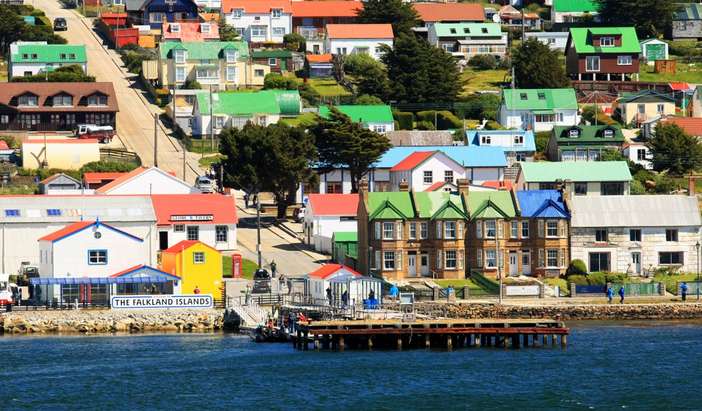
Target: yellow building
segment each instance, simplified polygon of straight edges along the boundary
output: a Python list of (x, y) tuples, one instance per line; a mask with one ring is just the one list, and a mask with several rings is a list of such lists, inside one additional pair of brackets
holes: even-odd
[(33, 169), (37, 169), (42, 167), (43, 163), (49, 168), (54, 168), (74, 170), (78, 170), (84, 165), (91, 162), (100, 161), (100, 151), (99, 142), (95, 139), (86, 139), (68, 138), (64, 139), (38, 138), (26, 140), (22, 143), (22, 163), (24, 168)]
[(199, 241), (184, 240), (161, 252), (161, 270), (181, 278), (181, 293), (186, 294), (194, 294), (196, 289), (199, 289), (201, 294), (210, 294), (216, 299), (220, 299), (223, 273), (222, 256), (219, 251)]
[(618, 112), (624, 124), (631, 124), (638, 125), (647, 121), (665, 116), (674, 115), (676, 107), (675, 103), (675, 99), (667, 95), (661, 94), (651, 90), (645, 90), (640, 92), (624, 96), (613, 104), (613, 111)]

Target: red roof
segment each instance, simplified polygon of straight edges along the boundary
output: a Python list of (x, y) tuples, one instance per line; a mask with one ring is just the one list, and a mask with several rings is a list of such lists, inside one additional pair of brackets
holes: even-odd
[(233, 197), (219, 194), (158, 194), (151, 197), (157, 220), (157, 225), (165, 225), (195, 223), (200, 224), (236, 224), (238, 220), (236, 210), (236, 205)]
[(6, 141), (2, 140), (0, 140), (0, 150), (9, 150), (9, 147)]
[(353, 39), (393, 39), (394, 37), (391, 24), (327, 24), (326, 27), (328, 38)]
[(94, 224), (96, 221), (80, 221), (69, 225), (59, 230), (39, 238), (38, 241), (48, 241), (53, 242), (72, 234), (82, 230)]
[(472, 21), (481, 22), (485, 20), (485, 14), (483, 6), (478, 3), (414, 3), (413, 6), (419, 15), (420, 19), (425, 22), (440, 22), (463, 21)]
[[(217, 23), (211, 22), (207, 23), (197, 22), (191, 22), (179, 21), (179, 29), (177, 32), (173, 32), (171, 27), (172, 23), (167, 22), (163, 23), (162, 35), (164, 39), (169, 40), (174, 39), (178, 39), (182, 41), (197, 41), (219, 39), (219, 28)], [(203, 32), (201, 28), (202, 24), (209, 24), (210, 29), (208, 33)]]
[(442, 188), (446, 185), (449, 184), (453, 184), (446, 181), (439, 181), (435, 183), (434, 183), (424, 190), (426, 192), (431, 192), (436, 191)]
[(513, 186), (513, 182), (508, 180), (500, 181), (494, 180), (491, 180), (483, 182), (482, 186), (485, 187), (498, 189), (505, 190), (511, 190)]
[(138, 167), (130, 172), (126, 173), (122, 173), (122, 175), (118, 177), (109, 183), (97, 189), (95, 192), (99, 194), (102, 194), (118, 186), (132, 178), (142, 173), (148, 169), (147, 167)]
[(672, 91), (685, 91), (690, 89), (691, 88), (689, 84), (685, 82), (672, 82), (668, 84)]
[(363, 7), (363, 3), (359, 1), (335, 0), (313, 0), (309, 1), (292, 1), (292, 13), (293, 17), (307, 18), (322, 17), (355, 17)]
[(321, 215), (338, 216), (357, 216), (358, 194), (309, 194), (308, 197), (310, 206), (313, 211), (314, 215), (321, 216)]
[(678, 125), (686, 133), (691, 136), (702, 136), (702, 118), (688, 117), (668, 117), (661, 121), (668, 123), (672, 123)]
[(318, 269), (313, 272), (309, 273), (309, 276), (318, 278), (325, 279), (329, 277), (342, 269), (352, 274), (352, 275), (360, 277), (362, 275), (351, 268), (347, 266), (339, 264), (324, 264)]
[(432, 151), (416, 151), (411, 154), (391, 168), (390, 172), (391, 171), (408, 171), (413, 169), (433, 155), (436, 152)]
[(87, 172), (83, 174), (83, 181), (87, 183), (92, 184), (100, 183), (106, 180), (114, 180), (128, 173), (125, 172)]
[(200, 241), (196, 240), (183, 240), (162, 251), (162, 253), (171, 253), (176, 254), (193, 246), (199, 244), (201, 244), (209, 248), (218, 252), (216, 249)]
[(291, 2), (287, 0), (222, 0), (222, 11), (225, 13), (229, 13), (234, 9), (243, 9), (244, 14), (266, 14), (270, 13), (272, 9), (282, 9), (284, 13), (291, 13)]
[(306, 57), (309, 63), (331, 63), (333, 58), (331, 54), (319, 54), (321, 55), (313, 54), (307, 54), (307, 56)]

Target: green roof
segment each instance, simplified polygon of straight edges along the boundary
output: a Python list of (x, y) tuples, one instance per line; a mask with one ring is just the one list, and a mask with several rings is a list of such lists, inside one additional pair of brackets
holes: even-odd
[(630, 181), (632, 178), (626, 161), (584, 161), (582, 162), (524, 162), (520, 163), (521, 171), (526, 182), (554, 182), (558, 180), (570, 180), (574, 182), (585, 182)]
[(289, 50), (283, 49), (277, 49), (275, 50), (255, 50), (251, 51), (252, 58), (291, 58), (293, 53)]
[(437, 36), (442, 37), (464, 37), (468, 36), (473, 37), (498, 37), (502, 35), (501, 26), (497, 23), (436, 23), (434, 26)]
[[(558, 143), (566, 145), (573, 144), (586, 144), (595, 147), (599, 144), (610, 145), (613, 143), (624, 143), (624, 137), (619, 126), (614, 125), (610, 126), (604, 125), (590, 125), (588, 126), (554, 126), (553, 130), (553, 134), (556, 138)], [(604, 130), (610, 129), (614, 132), (612, 137), (604, 137)], [(578, 132), (578, 137), (570, 137), (570, 131), (577, 128)]]
[[(640, 53), (641, 49), (639, 41), (634, 27), (592, 27), (590, 28), (571, 28), (569, 42), (573, 44), (577, 53), (582, 54), (607, 53), (605, 54), (628, 53)], [(609, 35), (616, 36), (621, 36), (621, 45), (608, 47), (593, 46), (592, 35), (601, 36), (605, 36)]]
[(566, 109), (577, 109), (578, 107), (575, 90), (571, 88), (560, 88), (558, 89), (503, 89), (502, 96), (505, 106), (510, 110), (543, 110)]
[[(295, 115), (299, 114), (300, 110), (300, 98), (298, 90), (264, 90), (256, 92), (221, 92), (212, 94), (213, 110), (213, 114), (218, 115), (241, 116), (252, 116), (258, 114), (272, 114)], [(210, 110), (210, 98), (209, 93), (197, 93), (198, 108), (200, 113), (208, 114)]]
[(246, 58), (249, 56), (248, 45), (246, 41), (215, 41), (193, 42), (168, 41), (160, 43), (159, 48), (160, 58), (165, 59), (171, 57), (171, 50), (176, 49), (183, 49), (187, 51), (187, 60), (216, 60), (224, 57), (223, 50), (232, 48), (238, 50), (239, 59)]
[[(335, 106), (339, 111), (350, 117), (353, 122), (360, 122), (364, 124), (373, 123), (393, 123), (394, 120), (390, 106), (386, 105), (340, 105)], [(319, 107), (319, 115), (324, 118), (328, 118), (330, 113), (330, 107), (324, 105)]]
[(702, 20), (702, 4), (694, 3), (688, 3), (679, 5), (680, 8), (675, 12), (673, 20)]
[(553, 0), (553, 9), (555, 12), (568, 13), (580, 12), (583, 13), (587, 12), (590, 13), (594, 13), (598, 12), (599, 6), (596, 0)]
[(460, 196), (456, 194), (445, 192), (416, 192), (414, 195), (415, 205), (418, 212), (418, 217), (422, 218), (437, 219), (468, 219)]
[(39, 44), (25, 44), (17, 46), (17, 53), (12, 54), (11, 59), (11, 63), (73, 63), (78, 64), (87, 62), (85, 45)]
[(368, 192), (369, 216), (369, 220), (382, 219), (400, 219), (415, 218), (414, 210), (411, 197), (409, 192)]
[(468, 206), (471, 219), (482, 218), (488, 219), (495, 218), (511, 218), (516, 216), (512, 195), (510, 191), (475, 191), (468, 194)]
[(334, 232), (333, 235), (333, 241), (336, 242), (357, 242), (358, 240), (358, 233), (356, 232)]

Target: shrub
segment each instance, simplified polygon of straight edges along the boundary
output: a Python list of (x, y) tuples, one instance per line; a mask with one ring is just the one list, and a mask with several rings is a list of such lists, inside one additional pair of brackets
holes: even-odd
[(608, 283), (625, 283), (629, 281), (627, 274), (621, 273), (594, 272), (593, 272), (587, 276), (587, 280), (589, 285), (600, 285), (604, 286)]
[(406, 112), (394, 111), (393, 115), (395, 119), (398, 123), (398, 130), (412, 130), (414, 123), (414, 114), (410, 112)]
[(463, 124), (462, 121), (451, 112), (449, 111), (438, 111), (437, 114), (437, 125), (439, 130), (453, 129), (462, 128)]
[(190, 79), (187, 79), (181, 88), (185, 89), (194, 90), (202, 89), (201, 85), (198, 81)]
[(356, 98), (355, 104), (362, 105), (382, 105), (384, 104), (382, 100), (376, 96), (369, 95), (365, 94), (361, 95)]
[(306, 45), (306, 40), (301, 34), (297, 33), (289, 33), (284, 36), (283, 40), (285, 47), (289, 50), (296, 52), (304, 52)]
[(420, 121), (425, 122), (429, 122), (433, 125), (436, 119), (436, 111), (432, 110), (427, 110), (423, 111), (420, 111), (416, 113), (416, 118), (418, 122)]
[(500, 103), (500, 99), (499, 95), (493, 94), (483, 94), (481, 95), (473, 95), (466, 98), (462, 101), (455, 104), (454, 109), (456, 116), (464, 118), (482, 120), (482, 119), (493, 120), (497, 120), (497, 113)]
[(541, 132), (537, 132), (535, 136), (535, 143), (537, 152), (541, 152), (544, 153), (546, 152), (551, 135), (551, 131), (545, 131)]
[(98, 161), (87, 163), (80, 168), (79, 172), (82, 174), (86, 172), (128, 172), (134, 170), (137, 166), (131, 163), (116, 162), (110, 161)]
[(475, 68), (479, 70), (488, 70), (495, 69), (498, 64), (497, 59), (493, 55), (485, 54), (480, 55), (472, 56), (468, 62), (470, 66)]
[(0, 136), (0, 140), (6, 142), (9, 148), (13, 149), (17, 149), (20, 148), (20, 144), (18, 140), (13, 136)]
[(587, 273), (587, 269), (585, 264), (582, 260), (578, 259), (573, 259), (570, 263), (567, 269), (566, 274), (567, 276), (572, 275), (586, 275)]
[(302, 100), (307, 103), (307, 106), (318, 106), (320, 99), (320, 94), (315, 90), (307, 83), (301, 83), (298, 87), (299, 92)]
[(497, 122), (493, 120), (490, 120), (486, 123), (485, 128), (487, 130), (500, 130), (504, 128)]
[(368, 54), (353, 54), (345, 57), (343, 65), (344, 71), (346, 74), (353, 75), (361, 75), (368, 71), (368, 68), (376, 66), (381, 66), (381, 64)]
[(265, 76), (264, 83), (264, 89), (275, 89), (294, 90), (298, 88), (298, 84), (295, 78), (284, 76), (279, 73), (270, 73)]
[(588, 281), (586, 276), (584, 275), (571, 275), (567, 277), (568, 282), (578, 285), (588, 285)]
[(676, 41), (669, 41), (669, 51), (671, 55), (686, 57), (696, 56), (700, 54), (700, 50), (697, 47), (697, 42), (694, 40), (680, 40)]
[(425, 121), (418, 121), (416, 125), (416, 129), (421, 130), (435, 130), (435, 128), (433, 122)]

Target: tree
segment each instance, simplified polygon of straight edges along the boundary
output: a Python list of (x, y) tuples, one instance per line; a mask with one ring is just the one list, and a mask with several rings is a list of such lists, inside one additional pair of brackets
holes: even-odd
[(355, 123), (347, 116), (333, 106), (328, 119), (318, 117), (316, 125), (311, 128), (310, 132), (314, 137), (319, 156), (318, 162), (322, 170), (328, 170), (343, 168), (349, 172), (351, 182), (352, 192), (357, 192), (360, 179), (367, 173), (371, 165), (377, 161), (391, 146), (387, 137), (365, 128), (359, 123)]
[(610, 148), (611, 149), (606, 149), (602, 151), (600, 157), (599, 161), (626, 161), (627, 159), (619, 150)]
[(533, 38), (521, 43), (521, 46), (515, 49), (513, 53), (512, 60), (515, 73), (515, 78), (517, 86), (521, 88), (561, 88), (570, 86), (563, 64), (559, 60), (557, 51), (551, 50), (548, 46)]
[(275, 89), (294, 90), (298, 88), (298, 84), (295, 78), (287, 77), (279, 73), (270, 73), (265, 76), (264, 81), (264, 89)]
[(240, 35), (233, 26), (226, 24), (226, 20), (222, 18), (219, 22), (219, 31), (220, 41), (235, 41), (240, 40)]
[(242, 129), (226, 128), (220, 133), (220, 153), (224, 155), (222, 162), (225, 184), (234, 188), (243, 190), (247, 193), (254, 194), (262, 192), (271, 192), (275, 198), (278, 218), (284, 218), (288, 206), (294, 202), (295, 194), (301, 183), (314, 183), (316, 176), (309, 166), (316, 158), (316, 153), (313, 136), (300, 128), (294, 128), (281, 124), (273, 124), (265, 127), (248, 123)]
[(648, 145), (653, 158), (653, 170), (660, 171), (668, 170), (670, 174), (677, 175), (682, 175), (688, 172), (700, 169), (702, 166), (702, 144), (694, 137), (687, 134), (676, 124), (664, 123), (658, 123), (655, 129), (655, 134), (653, 138), (649, 140)]
[(382, 100), (375, 96), (371, 95), (364, 94), (360, 96), (355, 100), (355, 104), (360, 105), (382, 105), (384, 104)]
[(54, 71), (30, 76), (13, 77), (11, 82), (95, 82), (95, 77), (84, 74), (82, 67), (78, 65), (70, 65), (57, 68)]
[(613, 118), (605, 114), (600, 108), (593, 105), (589, 105), (584, 107), (583, 106), (581, 120), (582, 124), (601, 125), (613, 125), (618, 123)]
[(401, 33), (412, 34), (412, 28), (418, 25), (418, 14), (411, 4), (407, 3), (402, 0), (368, 0), (364, 2), (363, 8), (358, 14), (358, 23), (388, 23), (392, 24), (395, 37)]
[(362, 54), (357, 54), (346, 57), (343, 62), (343, 70), (345, 74), (349, 74), (352, 79), (351, 83), (356, 94), (374, 96), (381, 100), (385, 99), (389, 92), (390, 83), (385, 68), (382, 63), (377, 61), (368, 55)]
[(604, 25), (623, 26), (635, 26), (639, 38), (644, 38), (657, 37), (664, 34), (672, 25), (672, 17), (674, 13), (678, 8), (677, 1), (669, 0), (595, 0), (599, 5), (599, 15)]
[(388, 99), (400, 102), (418, 103), (433, 102), (453, 102), (462, 88), (458, 67), (453, 57), (442, 49), (430, 45), (427, 41), (418, 38), (412, 34), (402, 34), (395, 39), (394, 47), (382, 46), (383, 50), (382, 62), (386, 65), (388, 78), (392, 79), (389, 89)]
[(284, 36), (283, 41), (286, 48), (291, 51), (298, 52), (304, 52), (306, 48), (306, 39), (301, 34), (297, 33), (289, 33)]
[(21, 17), (17, 14), (11, 6), (4, 5), (0, 5), (0, 50), (4, 55), (8, 52), (10, 44), (18, 40), (25, 24)]
[(196, 80), (192, 79), (186, 79), (182, 87), (182, 89), (191, 90), (197, 90), (202, 89), (202, 85)]

